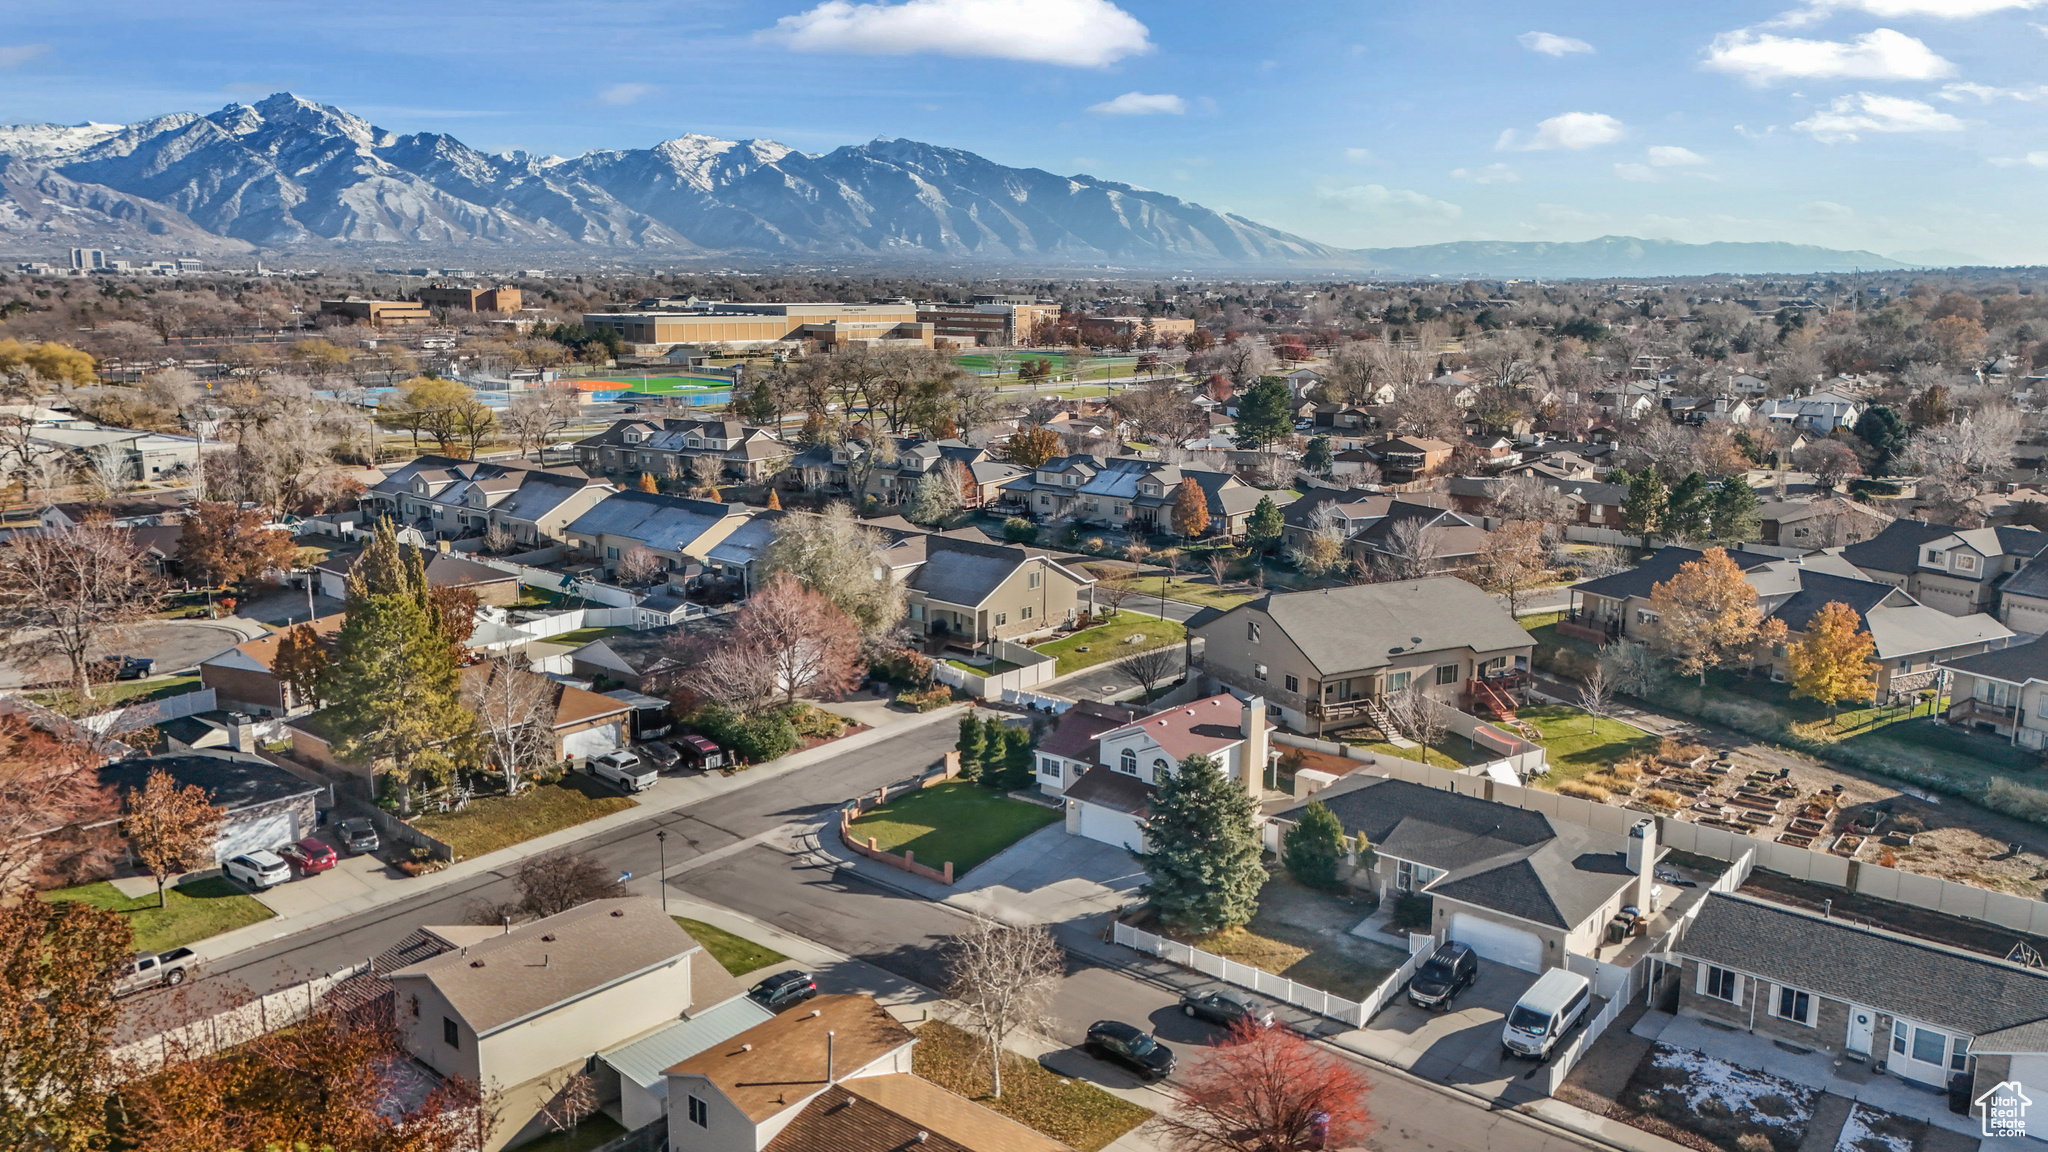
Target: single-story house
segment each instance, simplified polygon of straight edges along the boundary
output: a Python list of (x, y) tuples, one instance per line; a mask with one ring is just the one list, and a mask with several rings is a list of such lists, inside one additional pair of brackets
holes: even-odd
[[(299, 698), (289, 684), (272, 670), (285, 630), (281, 629), (247, 641), (207, 659), (199, 665), (201, 686), (215, 690), (218, 703), (255, 714), (285, 716), (311, 709), (310, 703)], [(344, 614), (336, 613), (311, 621), (315, 634), (330, 643), (344, 623)]]
[(196, 786), (208, 793), (209, 802), (226, 810), (212, 848), (216, 862), (244, 852), (277, 848), (311, 834), (317, 824), (317, 803), (327, 789), (297, 776), (248, 751), (219, 748), (200, 748), (160, 755), (113, 760), (98, 768), (98, 782), (120, 794), (141, 791), (153, 771), (165, 771), (179, 787)]
[[(480, 604), (502, 606), (515, 602), (520, 596), (520, 585), (516, 574), (452, 553), (431, 550), (425, 557), (425, 573), (430, 587), (451, 587), (468, 589), (476, 594)], [(331, 554), (317, 563), (315, 569), (321, 594), (337, 600), (346, 598), (347, 576), (362, 554), (361, 550)]]

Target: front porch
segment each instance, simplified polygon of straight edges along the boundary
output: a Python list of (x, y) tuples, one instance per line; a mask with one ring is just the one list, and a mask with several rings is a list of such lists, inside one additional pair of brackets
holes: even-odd
[(1973, 698), (1966, 698), (1952, 703), (1946, 714), (1949, 723), (1992, 733), (2009, 739), (2013, 738), (2018, 721), (2017, 707), (2010, 705), (1999, 705)]

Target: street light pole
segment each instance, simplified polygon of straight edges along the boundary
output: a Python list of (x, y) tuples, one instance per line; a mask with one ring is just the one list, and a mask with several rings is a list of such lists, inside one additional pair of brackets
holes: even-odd
[(660, 884), (662, 907), (666, 914), (666, 878), (665, 851), (666, 829), (656, 831), (660, 856), (661, 870), (658, 879)]

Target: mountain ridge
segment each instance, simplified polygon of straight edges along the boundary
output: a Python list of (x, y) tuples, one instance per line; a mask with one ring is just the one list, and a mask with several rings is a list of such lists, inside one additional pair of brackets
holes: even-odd
[(1574, 244), (1478, 242), (1381, 249), (1342, 249), (1126, 182), (1001, 165), (962, 149), (887, 137), (811, 155), (767, 139), (727, 140), (689, 132), (646, 148), (593, 150), (571, 157), (477, 150), (444, 132), (393, 133), (342, 109), (280, 92), (254, 104), (232, 104), (210, 114), (174, 112), (128, 125), (0, 125), (0, 237), (238, 252), (265, 250), (579, 251), (645, 257), (977, 263), (1023, 267), (1096, 266), (1413, 275), (1678, 275), (1694, 265), (1712, 272), (1818, 271), (1906, 266), (1874, 255), (1783, 244), (1691, 245), (1611, 237)]

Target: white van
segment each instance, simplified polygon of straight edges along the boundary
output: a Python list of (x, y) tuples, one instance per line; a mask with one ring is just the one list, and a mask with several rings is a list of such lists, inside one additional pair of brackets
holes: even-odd
[(590, 758), (587, 768), (591, 775), (614, 783), (629, 793), (641, 792), (653, 786), (658, 778), (658, 768), (630, 751), (619, 750)]
[(1575, 1025), (1585, 1012), (1591, 998), (1590, 983), (1586, 977), (1562, 968), (1552, 968), (1544, 973), (1523, 995), (1506, 1017), (1503, 1034), (1504, 1057), (1519, 1056), (1542, 1060), (1548, 1057), (1557, 1041)]

